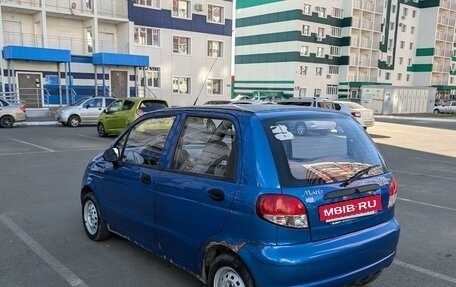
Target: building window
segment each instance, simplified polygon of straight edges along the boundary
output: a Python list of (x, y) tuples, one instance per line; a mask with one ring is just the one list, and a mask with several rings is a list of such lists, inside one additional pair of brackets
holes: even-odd
[(314, 89), (314, 97), (320, 97), (321, 95), (322, 90), (320, 89)]
[(386, 72), (385, 75), (385, 80), (390, 80), (390, 72)]
[(403, 57), (399, 57), (399, 64), (402, 65), (403, 63), (404, 58)]
[(210, 94), (216, 94), (221, 95), (222, 93), (223, 81), (220, 79), (208, 79), (207, 82), (207, 92)]
[(320, 38), (324, 38), (325, 36), (325, 29), (322, 27), (318, 27), (317, 30), (317, 37)]
[(85, 5), (87, 9), (92, 9), (92, 0), (85, 0)]
[(316, 12), (317, 10), (318, 16), (318, 17), (325, 18), (326, 18), (326, 9), (325, 7), (321, 7), (317, 6), (318, 7), (315, 7)]
[(339, 74), (339, 66), (331, 65), (328, 68), (328, 74)]
[(323, 70), (323, 68), (321, 67), (316, 67), (316, 76), (322, 76)]
[(158, 67), (149, 67), (145, 72), (145, 78), (143, 74), (140, 77), (141, 86), (143, 86), (155, 88), (160, 88), (160, 68)]
[(331, 27), (331, 36), (337, 37), (341, 37), (342, 35), (342, 28), (338, 27)]
[(324, 57), (324, 48), (322, 47), (317, 47), (317, 52), (316, 57), (320, 57), (320, 58)]
[(302, 35), (304, 35), (309, 36), (310, 34), (310, 26), (308, 25), (303, 25), (302, 28)]
[(404, 32), (408, 31), (407, 30), (407, 26), (406, 25), (402, 25), (401, 31)]
[(404, 41), (400, 41), (400, 48), (403, 49), (404, 49), (405, 45), (405, 42)]
[(391, 13), (396, 13), (396, 5), (392, 5)]
[(397, 76), (397, 80), (400, 81), (402, 80), (402, 73), (398, 73)]
[(186, 18), (191, 18), (191, 13), (190, 8), (191, 3), (190, 1), (182, 0), (173, 0), (173, 8), (172, 15), (173, 17)]
[(409, 49), (412, 50), (413, 48), (413, 43), (410, 43), (409, 45)]
[(303, 56), (308, 56), (309, 54), (309, 46), (301, 46), (300, 55)]
[(307, 72), (308, 66), (300, 66), (300, 75), (307, 75)]
[(408, 58), (408, 66), (411, 66), (412, 64), (412, 59), (410, 58)]
[(417, 11), (415, 10), (413, 10), (412, 13), (412, 17), (415, 18), (416, 16)]
[(208, 22), (220, 23), (224, 23), (224, 11), (223, 7), (209, 4), (208, 7)]
[(173, 36), (173, 53), (182, 54), (190, 54), (190, 38), (185, 37)]
[(407, 16), (408, 14), (408, 9), (409, 8), (405, 7), (403, 9), (403, 16)]
[(307, 15), (311, 15), (311, 5), (308, 4), (304, 4), (303, 9), (303, 14)]
[(220, 58), (223, 57), (223, 42), (215, 41), (208, 41), (208, 54), (206, 54), (210, 57), (216, 57)]
[(143, 6), (156, 8), (160, 8), (160, 0), (134, 0), (134, 4), (137, 5)]
[(395, 23), (394, 22), (390, 22), (390, 30), (394, 30), (395, 28)]
[(93, 53), (93, 40), (92, 27), (88, 27), (87, 29), (86, 27), (86, 34), (87, 48), (87, 52), (89, 53)]
[(330, 49), (330, 55), (335, 56), (339, 56), (340, 54), (340, 47), (336, 46), (331, 46)]
[(338, 90), (338, 86), (336, 85), (327, 85), (326, 91), (327, 95), (337, 95)]
[(392, 56), (387, 56), (387, 60), (386, 61), (388, 65), (391, 65), (392, 63)]
[(306, 95), (307, 89), (305, 88), (300, 88), (299, 91), (299, 97), (306, 97)]
[(393, 47), (393, 39), (388, 39), (388, 43), (387, 47), (388, 49), (392, 49)]
[(134, 30), (134, 43), (139, 45), (154, 46), (160, 46), (160, 31), (159, 29), (140, 27), (135, 27)]
[(406, 74), (406, 80), (407, 82), (410, 81), (410, 74)]
[(343, 9), (338, 8), (334, 7), (332, 9), (332, 16), (336, 18), (343, 18)]
[(415, 26), (411, 26), (411, 34), (415, 34)]
[(184, 77), (173, 77), (172, 80), (172, 87), (173, 93), (189, 94), (190, 90), (190, 82), (191, 82), (190, 78)]

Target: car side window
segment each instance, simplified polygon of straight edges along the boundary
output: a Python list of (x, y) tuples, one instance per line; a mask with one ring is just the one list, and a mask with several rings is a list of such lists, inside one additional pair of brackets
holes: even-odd
[[(188, 117), (186, 121), (175, 151), (171, 169), (180, 171), (211, 176), (218, 178), (233, 180), (236, 163), (236, 134), (234, 126), (232, 122), (228, 120), (214, 118)], [(215, 125), (215, 130), (208, 130), (204, 123), (211, 122)]]
[(121, 108), (122, 104), (122, 100), (118, 100), (118, 101), (113, 102), (110, 106), (108, 110), (109, 113), (113, 113), (119, 111)]
[(111, 103), (115, 101), (114, 99), (107, 98), (106, 97), (105, 102), (106, 105), (104, 106), (109, 106)]
[(93, 99), (93, 104), (90, 105), (90, 107), (99, 108), (103, 107), (102, 106), (102, 99)]
[(154, 167), (158, 166), (159, 161), (162, 155), (162, 152), (170, 130), (173, 124), (175, 117), (173, 116), (166, 116), (168, 117), (150, 118), (142, 121), (130, 129), (129, 133), (127, 134), (118, 142), (117, 147), (122, 150), (121, 157), (121, 162), (132, 164), (145, 165)]
[(333, 105), (335, 105), (335, 109), (337, 110), (341, 110), (341, 108), (340, 104), (336, 103)]
[(125, 100), (123, 106), (122, 105), (122, 110), (129, 110), (134, 106), (134, 102), (133, 101)]

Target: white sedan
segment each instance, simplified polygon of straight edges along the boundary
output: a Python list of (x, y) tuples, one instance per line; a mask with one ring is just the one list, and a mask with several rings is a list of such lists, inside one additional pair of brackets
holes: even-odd
[(357, 103), (348, 101), (334, 101), (335, 106), (336, 110), (339, 110), (345, 113), (350, 114), (366, 129), (373, 126), (375, 122), (374, 117), (374, 113), (372, 109), (368, 109)]

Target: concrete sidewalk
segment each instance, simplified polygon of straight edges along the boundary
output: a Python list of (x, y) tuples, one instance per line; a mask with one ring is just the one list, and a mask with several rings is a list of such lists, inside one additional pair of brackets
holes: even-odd
[(45, 126), (59, 125), (61, 124), (57, 122), (53, 116), (49, 115), (50, 116), (35, 116), (31, 117), (29, 116), (26, 121), (22, 122), (19, 122), (15, 123), (15, 125), (20, 126)]

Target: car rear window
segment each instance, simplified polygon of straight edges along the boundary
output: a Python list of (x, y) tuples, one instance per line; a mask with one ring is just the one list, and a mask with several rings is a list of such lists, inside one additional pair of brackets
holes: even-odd
[[(302, 186), (333, 183), (346, 180), (365, 168), (372, 167), (364, 176), (372, 176), (381, 174), (387, 171), (385, 164), (378, 150), (369, 137), (356, 121), (344, 115), (332, 114), (325, 115), (306, 115), (264, 120), (263, 125), (269, 141), (282, 186)], [(304, 125), (305, 131), (301, 130)]]
[(149, 112), (163, 108), (166, 108), (167, 106), (166, 102), (158, 101), (151, 101), (146, 100), (142, 101), (139, 107), (139, 108), (145, 112)]

